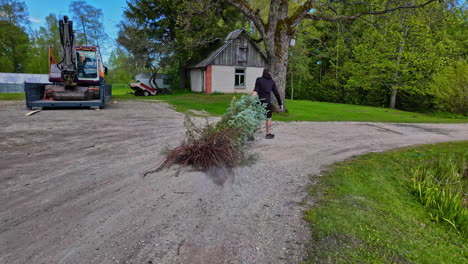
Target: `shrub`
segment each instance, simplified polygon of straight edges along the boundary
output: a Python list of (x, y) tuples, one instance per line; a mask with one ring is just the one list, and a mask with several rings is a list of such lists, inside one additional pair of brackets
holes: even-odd
[(244, 95), (239, 99), (233, 98), (230, 104), (230, 106), (227, 110), (222, 119), (218, 124), (219, 127), (227, 127), (235, 129), (239, 132), (239, 140), (244, 141), (248, 138), (253, 136), (258, 127), (260, 127), (262, 123), (266, 121), (266, 115), (267, 111), (266, 108), (266, 104), (260, 102), (257, 96)]
[(237, 131), (233, 129), (226, 128), (216, 132), (205, 135), (199, 139), (187, 142), (169, 152), (166, 158), (157, 170), (168, 167), (174, 164), (180, 164), (184, 166), (191, 166), (197, 170), (206, 171), (213, 167), (233, 168), (238, 165), (239, 162), (243, 160), (244, 154), (243, 152), (234, 141)]
[(413, 186), (422, 204), (429, 209), (432, 220), (438, 222), (442, 220), (448, 222), (455, 228), (463, 232), (468, 232), (468, 151), (465, 155), (459, 156), (452, 154), (441, 154), (435, 157), (434, 159), (416, 167), (413, 171)]
[(218, 123), (212, 124), (207, 119), (204, 124), (197, 126), (190, 117), (186, 114), (184, 125), (186, 129), (186, 137), (184, 142), (178, 147), (170, 151), (167, 155), (165, 159), (157, 169), (146, 173), (144, 175), (169, 167), (174, 164), (179, 164), (183, 166), (192, 166), (195, 170), (207, 171), (213, 168), (225, 168), (229, 170), (244, 162), (246, 149), (246, 139), (252, 136), (255, 131), (266, 119), (266, 112), (265, 105), (259, 102), (258, 97), (248, 96), (242, 96), (239, 100), (234, 97), (231, 102), (230, 106), (222, 118)]
[(434, 97), (433, 101), (435, 105), (439, 110), (447, 112), (460, 114), (468, 116), (468, 63), (466, 60), (462, 60), (457, 62), (454, 67), (447, 67), (443, 70), (435, 75), (433, 79), (433, 83), (431, 85), (431, 90)]

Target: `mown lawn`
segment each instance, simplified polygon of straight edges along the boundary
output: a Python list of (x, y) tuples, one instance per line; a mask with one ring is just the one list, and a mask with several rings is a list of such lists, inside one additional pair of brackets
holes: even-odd
[[(468, 117), (456, 116), (458, 118), (443, 118), (431, 115), (383, 108), (364, 106), (297, 100), (287, 100), (288, 113), (277, 114), (273, 116), (273, 120), (284, 121), (355, 121), (378, 122), (420, 123), (468, 123)], [(113, 90), (114, 97), (118, 99), (142, 99), (163, 100), (175, 106), (176, 110), (183, 112), (191, 109), (198, 110), (204, 110), (212, 114), (221, 115), (226, 111), (233, 96), (232, 94), (213, 94), (209, 95), (194, 93), (177, 93), (173, 95), (162, 95), (147, 97), (137, 97), (125, 93), (132, 91), (127, 86), (121, 85), (114, 85)]]
[(23, 93), (0, 93), (0, 100), (25, 100), (25, 94)]
[(319, 178), (319, 184), (310, 187), (310, 194), (317, 204), (306, 212), (305, 219), (309, 222), (312, 232), (312, 239), (308, 263), (468, 263), (468, 230), (457, 230), (446, 221), (435, 222), (431, 220), (431, 212), (419, 201), (417, 192), (414, 191), (411, 177), (413, 168), (424, 161), (430, 160), (442, 153), (453, 153), (458, 156), (468, 152), (468, 141), (407, 148), (376, 154), (367, 154), (354, 159), (333, 165), (328, 172)]
[(287, 100), (288, 113), (282, 113), (274, 116), (274, 119), (282, 121), (293, 121), (297, 120), (304, 121), (355, 121), (378, 122), (416, 123), (449, 123), (468, 122), (468, 117), (459, 116), (454, 119), (450, 118), (442, 118), (426, 114), (396, 110), (393, 109), (365, 106), (342, 104), (321, 102), (298, 100), (291, 101)]
[[(458, 116), (454, 118), (445, 118), (432, 115), (374, 107), (343, 104), (330, 103), (299, 100), (287, 100), (286, 104), (289, 112), (273, 115), (273, 120), (282, 121), (354, 121), (377, 122), (418, 123), (468, 123), (468, 117)], [(159, 100), (164, 101), (174, 106), (176, 111), (185, 112), (192, 109), (200, 111), (204, 110), (212, 114), (221, 115), (226, 111), (233, 96), (232, 94), (212, 94), (210, 95), (177, 91), (171, 95), (161, 95), (145, 97), (139, 96), (137, 97), (130, 93), (133, 91), (125, 84), (114, 84), (112, 93), (115, 100)], [(0, 100), (24, 100), (24, 94), (0, 94)], [(236, 96), (240, 97), (242, 95), (238, 94)]]

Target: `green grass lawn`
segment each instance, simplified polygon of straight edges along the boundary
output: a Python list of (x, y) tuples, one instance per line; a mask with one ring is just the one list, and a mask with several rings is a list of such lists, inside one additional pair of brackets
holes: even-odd
[[(273, 120), (284, 121), (355, 121), (378, 122), (426, 123), (468, 123), (468, 117), (457, 116), (457, 118), (444, 118), (426, 114), (402, 111), (384, 108), (354, 105), (319, 102), (300, 100), (287, 100), (286, 104), (289, 112), (273, 115)], [(172, 95), (162, 95), (147, 97), (136, 97), (138, 99), (156, 99), (165, 101), (175, 106), (176, 110), (183, 112), (191, 109), (198, 110), (204, 110), (212, 114), (221, 115), (226, 111), (230, 101), (234, 95), (230, 94), (214, 94), (208, 95), (204, 94), (183, 92)], [(113, 85), (113, 91), (114, 97), (118, 99), (135, 99), (134, 95), (127, 94), (130, 90), (127, 85)]]
[(25, 94), (23, 93), (0, 93), (0, 100), (25, 100)]
[[(282, 121), (351, 121), (384, 122), (419, 123), (468, 123), (468, 117), (456, 116), (458, 118), (452, 118), (440, 117), (433, 115), (395, 110), (391, 109), (365, 106), (342, 104), (319, 102), (300, 100), (287, 100), (286, 105), (288, 109), (288, 113), (277, 114), (273, 116), (273, 120)], [(130, 93), (133, 91), (125, 84), (113, 84), (113, 98), (117, 100), (161, 100), (173, 105), (176, 110), (181, 112), (185, 112), (191, 109), (200, 111), (204, 110), (212, 114), (221, 115), (225, 112), (229, 105), (230, 101), (234, 95), (230, 94), (213, 94), (209, 95), (182, 91), (177, 91), (171, 95), (161, 95), (145, 97), (139, 96), (137, 97)], [(24, 100), (24, 94), (0, 94), (0, 100)], [(236, 96), (240, 97), (242, 95), (238, 94)]]
[(309, 263), (468, 263), (468, 230), (464, 233), (456, 230), (449, 223), (442, 221), (438, 223), (431, 221), (430, 211), (426, 210), (420, 202), (418, 196), (412, 188), (411, 169), (425, 160), (433, 159), (438, 153), (452, 153), (462, 156), (468, 149), (468, 141), (407, 148), (376, 154), (367, 154), (350, 161), (341, 162), (332, 166), (329, 171), (319, 178), (319, 184), (310, 187), (310, 194), (318, 204), (307, 211), (305, 217), (310, 224), (313, 238), (310, 247)]
[(287, 100), (288, 113), (282, 113), (274, 116), (274, 120), (287, 121), (292, 121), (296, 120), (305, 121), (356, 121), (379, 122), (417, 123), (446, 123), (468, 122), (468, 117), (463, 117), (454, 119), (442, 118), (426, 114), (402, 111), (393, 109), (365, 106), (320, 102), (300, 100), (295, 100), (293, 101)]

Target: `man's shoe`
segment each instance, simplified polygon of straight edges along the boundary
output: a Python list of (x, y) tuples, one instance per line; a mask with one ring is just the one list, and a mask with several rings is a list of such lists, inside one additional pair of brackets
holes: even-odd
[(276, 136), (275, 135), (270, 133), (271, 134), (267, 134), (266, 136), (266, 139), (272, 139)]

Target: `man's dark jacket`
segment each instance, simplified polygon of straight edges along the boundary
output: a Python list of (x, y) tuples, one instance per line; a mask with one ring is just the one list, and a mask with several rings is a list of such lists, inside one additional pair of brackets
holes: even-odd
[(272, 91), (275, 95), (277, 99), (279, 105), (283, 105), (282, 104), (281, 98), (276, 85), (269, 74), (263, 74), (263, 76), (256, 79), (256, 81), (254, 91), (257, 92), (259, 98), (262, 102), (267, 103), (271, 103), (271, 93)]

